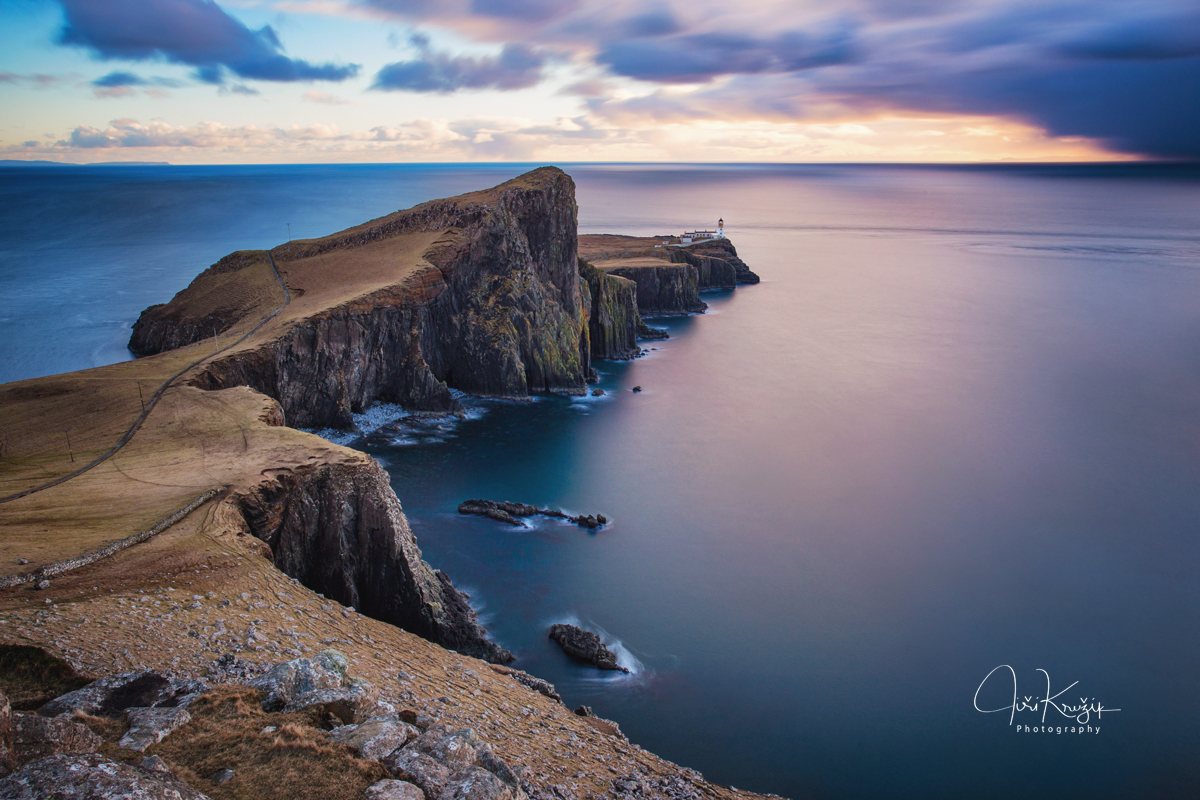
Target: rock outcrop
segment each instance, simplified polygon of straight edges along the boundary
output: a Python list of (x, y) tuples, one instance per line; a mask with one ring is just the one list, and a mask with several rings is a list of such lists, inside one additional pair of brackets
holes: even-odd
[(273, 475), (247, 493), (238, 495), (236, 501), (250, 532), (269, 546), (275, 566), (306, 586), (370, 616), (391, 623), (457, 651), (500, 664), (514, 660), (511, 653), (488, 639), (467, 599), (441, 571), (435, 571), (424, 561), (384, 469), (373, 459), (361, 457), (350, 463), (330, 464)]
[(630, 672), (618, 664), (616, 655), (607, 648), (597, 634), (582, 629), (574, 625), (558, 623), (551, 626), (548, 637), (557, 642), (568, 655), (593, 664), (602, 669)]
[(474, 499), (461, 502), (457, 510), (461, 514), (483, 516), (515, 526), (525, 526), (519, 519), (535, 516), (542, 516), (570, 521), (590, 529), (595, 529), (607, 524), (608, 520), (604, 514), (570, 515), (558, 509), (541, 508), (532, 505), (503, 501), (499, 502), (486, 500)]

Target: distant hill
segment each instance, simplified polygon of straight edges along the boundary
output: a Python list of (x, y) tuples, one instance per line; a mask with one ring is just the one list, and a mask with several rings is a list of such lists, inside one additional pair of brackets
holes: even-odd
[(126, 161), (117, 161), (97, 162), (86, 164), (82, 164), (67, 162), (58, 162), (42, 160), (26, 160), (0, 159), (0, 167), (10, 167), (14, 166), (27, 167), (70, 166), (167, 166), (170, 162)]

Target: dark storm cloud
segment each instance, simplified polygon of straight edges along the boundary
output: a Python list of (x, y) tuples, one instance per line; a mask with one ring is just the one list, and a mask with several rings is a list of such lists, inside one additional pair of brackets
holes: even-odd
[(353, 64), (315, 64), (283, 55), (280, 41), (270, 25), (254, 32), (226, 13), (211, 0), (60, 0), (67, 19), (61, 33), (61, 43), (87, 48), (99, 58), (135, 60), (161, 59), (195, 67), (199, 78), (209, 83), (221, 83), (226, 69), (242, 78), (276, 81), (344, 80), (358, 74), (360, 67)]
[(615, 42), (600, 52), (596, 59), (618, 75), (665, 83), (688, 83), (707, 82), (720, 75), (741, 74), (782, 73), (850, 62), (855, 59), (855, 24), (848, 22), (837, 22), (818, 32), (794, 30), (767, 39), (736, 33), (704, 33), (665, 38), (641, 38)]
[(541, 80), (545, 58), (525, 44), (506, 44), (498, 56), (477, 58), (465, 56), (455, 56), (430, 50), (427, 41), (416, 37), (413, 42), (418, 45), (420, 52), (416, 59), (388, 64), (377, 73), (371, 88), (381, 90), (401, 90), (417, 92), (449, 93), (462, 89), (487, 89), (510, 90), (525, 88), (535, 85)]
[[(578, 82), (594, 114), (624, 119), (845, 119), (847, 114), (950, 113), (1002, 116), (1031, 123), (1054, 135), (1091, 137), (1121, 151), (1161, 157), (1200, 159), (1200, 4), (1193, 0), (829, 0), (820, 4), (714, 0), (577, 0), (353, 0), (411, 21), (432, 21), (463, 34), (554, 53), (557, 61), (599, 67), (609, 74), (659, 84), (711, 84), (685, 96), (665, 90), (623, 101), (595, 96), (597, 74)], [(376, 79), (378, 86), (438, 91), (505, 84), (481, 77), (498, 68), (466, 59), (429, 55), (390, 67)], [(542, 68), (509, 71), (519, 84)]]

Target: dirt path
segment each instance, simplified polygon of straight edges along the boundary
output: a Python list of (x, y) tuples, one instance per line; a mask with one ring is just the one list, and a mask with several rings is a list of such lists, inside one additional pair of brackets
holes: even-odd
[(241, 344), (261, 329), (290, 304), (292, 297), (276, 266), (272, 255), (268, 249), (267, 254), (272, 269), (284, 293), (284, 302), (238, 340), (214, 352), (195, 361), (170, 377), (159, 387), (136, 420), (112, 448), (81, 468), (43, 484), (0, 498), (0, 504), (10, 502), (43, 490), (66, 482), (90, 470), (114, 456), (129, 443), (144, 423), (165, 392), (179, 378), (204, 362)]

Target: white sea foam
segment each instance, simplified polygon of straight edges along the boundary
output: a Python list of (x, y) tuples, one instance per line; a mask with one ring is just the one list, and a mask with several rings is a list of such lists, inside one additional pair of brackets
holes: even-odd
[(452, 434), (454, 427), (464, 420), (478, 420), (488, 411), (484, 403), (458, 390), (451, 390), (451, 394), (464, 405), (464, 413), (433, 416), (413, 416), (399, 404), (387, 402), (377, 402), (363, 412), (352, 415), (354, 429), (348, 431), (330, 428), (304, 429), (336, 444), (347, 446), (364, 438), (378, 433), (391, 426), (396, 426), (395, 435), (388, 441), (392, 446), (403, 447), (440, 442)]

